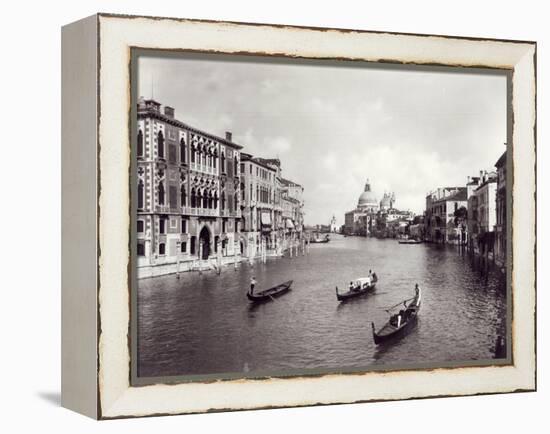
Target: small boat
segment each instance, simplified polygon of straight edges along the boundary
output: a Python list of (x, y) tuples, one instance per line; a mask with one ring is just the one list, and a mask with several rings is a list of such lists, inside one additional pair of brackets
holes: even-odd
[(355, 279), (353, 288), (345, 292), (341, 293), (338, 292), (338, 287), (336, 287), (336, 295), (338, 301), (343, 301), (348, 299), (357, 297), (368, 293), (373, 291), (378, 280), (377, 275), (374, 273), (372, 279), (367, 277)]
[(261, 302), (271, 300), (274, 298), (282, 295), (289, 291), (293, 282), (294, 281), (290, 280), (271, 288), (252, 294), (249, 292), (247, 292), (247, 297), (250, 301), (255, 302)]
[[(421, 292), (419, 288), (417, 293), (407, 306), (407, 300), (402, 302), (405, 308), (398, 313), (391, 316), (389, 321), (377, 332), (376, 332), (374, 323), (371, 323), (374, 342), (378, 345), (397, 337), (407, 334), (417, 322), (417, 317), (421, 302)], [(396, 307), (402, 303), (399, 304), (391, 308)]]
[(313, 244), (318, 243), (327, 243), (331, 240), (327, 237), (323, 239), (315, 238), (311, 239), (310, 242), (311, 243)]
[(401, 244), (406, 244), (404, 245), (411, 244), (421, 244), (422, 242), (421, 240), (411, 239), (405, 239), (403, 240), (399, 240), (398, 243)]

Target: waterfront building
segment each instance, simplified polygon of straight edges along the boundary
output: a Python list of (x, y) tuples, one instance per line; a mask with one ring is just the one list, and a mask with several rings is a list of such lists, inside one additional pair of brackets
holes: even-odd
[(506, 263), (507, 230), (507, 215), (506, 180), (506, 165), (507, 163), (506, 150), (495, 164), (497, 171), (496, 198), (496, 213), (495, 236), (495, 245), (494, 249), (495, 255), (495, 261), (499, 267), (504, 267)]
[(262, 255), (279, 254), (288, 248), (290, 241), (299, 238), (303, 222), (303, 186), (281, 177), (281, 160), (255, 157), (250, 154), (241, 152), (241, 199), (243, 238), (243, 254), (249, 258), (253, 258)]
[(345, 213), (344, 234), (368, 236), (372, 235), (376, 227), (376, 220), (377, 214), (380, 208), (380, 205), (374, 194), (371, 190), (369, 179), (367, 179), (364, 189), (358, 199), (357, 205), (355, 209)]
[(280, 197), (277, 191), (277, 166), (267, 163), (263, 160), (243, 152), (241, 156), (241, 169), (242, 175), (241, 180), (242, 220), (244, 245), (243, 250), (248, 258), (252, 258), (260, 255), (265, 251), (275, 249), (277, 245), (277, 237), (278, 223), (274, 210), (276, 197)]
[[(386, 208), (381, 206), (381, 210), (377, 213), (376, 222), (376, 228), (375, 235), (380, 238), (395, 238), (403, 235), (408, 234), (408, 228), (413, 221), (414, 215), (411, 211), (405, 211), (394, 208)], [(393, 206), (395, 198), (394, 198), (391, 203)]]
[(480, 171), (480, 176), (468, 176), (466, 185), (467, 193), (467, 212), (466, 221), (468, 237), (467, 243), (468, 249), (472, 253), (474, 245), (474, 240), (477, 240), (478, 229), (477, 224), (477, 198), (475, 195), (475, 191), (480, 184), (480, 179), (483, 174)]
[(496, 215), (497, 183), (497, 173), (484, 171), (480, 171), (480, 176), (471, 179), (468, 184), (472, 189), (468, 201), (468, 218), (469, 238), (468, 247), (471, 252), (479, 255), (488, 256), (489, 252), (494, 255)]
[(414, 216), (412, 221), (408, 229), (408, 233), (410, 237), (420, 240), (425, 240), (425, 218), (423, 214), (418, 216)]
[(467, 207), (467, 187), (441, 187), (429, 193), (426, 197), (425, 224), (425, 240), (431, 242), (441, 243), (462, 244), (466, 242), (467, 232), (466, 224), (460, 224), (456, 218), (459, 209), (463, 207)]
[(239, 174), (241, 146), (233, 142), (229, 131), (224, 138), (199, 130), (176, 119), (174, 109), (154, 101), (140, 98), (137, 109), (137, 190), (137, 255), (138, 277), (151, 276), (211, 266), (212, 258), (219, 264), (238, 260), (240, 231), (239, 224), (241, 220)]
[(293, 181), (280, 177), (281, 189), (281, 199), (283, 210), (283, 218), (285, 230), (285, 240), (292, 242), (303, 239), (304, 215), (304, 201), (303, 197), (304, 187)]

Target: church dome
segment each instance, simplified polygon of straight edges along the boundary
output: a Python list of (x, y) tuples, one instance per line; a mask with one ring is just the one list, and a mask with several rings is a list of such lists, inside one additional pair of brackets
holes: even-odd
[(378, 202), (374, 194), (371, 190), (369, 181), (367, 180), (364, 191), (362, 193), (359, 197), (358, 204), (358, 208), (374, 207), (378, 208)]

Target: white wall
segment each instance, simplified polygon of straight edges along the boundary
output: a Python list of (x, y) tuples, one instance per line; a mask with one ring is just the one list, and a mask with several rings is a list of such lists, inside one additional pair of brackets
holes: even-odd
[[(338, 433), (343, 431), (381, 433), (393, 432), (406, 425), (407, 432), (436, 433), (494, 433), (544, 432), (548, 427), (545, 409), (550, 401), (548, 368), (549, 318), (541, 313), (549, 311), (548, 268), (539, 267), (539, 389), (538, 393), (293, 409), (130, 420), (96, 423), (59, 407), (60, 373), (60, 25), (100, 11), (152, 15), (392, 31), (519, 39), (538, 40), (539, 168), (548, 165), (548, 126), (542, 120), (550, 118), (549, 77), (550, 39), (544, 1), (485, 2), (466, 0), (459, 2), (424, 1), (356, 2), (342, 0), (328, 3), (280, 0), (276, 2), (210, 1), (85, 0), (66, 4), (22, 0), (3, 3), (1, 28), (2, 44), (2, 118), (8, 117), (10, 127), (5, 129), (1, 147), (4, 159), (0, 177), (2, 188), (2, 288), (2, 354), (0, 358), (4, 409), (0, 424), (2, 432), (41, 432), (116, 433), (187, 432)], [(548, 225), (539, 224), (539, 260), (549, 258)], [(539, 197), (548, 198), (549, 171), (541, 169), (539, 173)], [(548, 216), (548, 200), (538, 205), (539, 216)], [(35, 176), (21, 176), (22, 170)]]

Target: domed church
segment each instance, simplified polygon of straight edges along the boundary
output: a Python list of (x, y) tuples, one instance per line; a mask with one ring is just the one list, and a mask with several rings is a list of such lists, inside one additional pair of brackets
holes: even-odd
[(371, 189), (371, 185), (368, 179), (367, 179), (364, 190), (359, 197), (356, 209), (350, 211), (345, 214), (345, 218), (344, 233), (352, 235), (360, 235), (367, 236), (371, 235), (376, 224), (376, 214), (379, 210), (380, 205), (375, 195)]
[(373, 192), (371, 190), (369, 179), (367, 179), (364, 190), (359, 197), (357, 206), (357, 210), (364, 212), (372, 212), (376, 213), (379, 209), (379, 203)]

